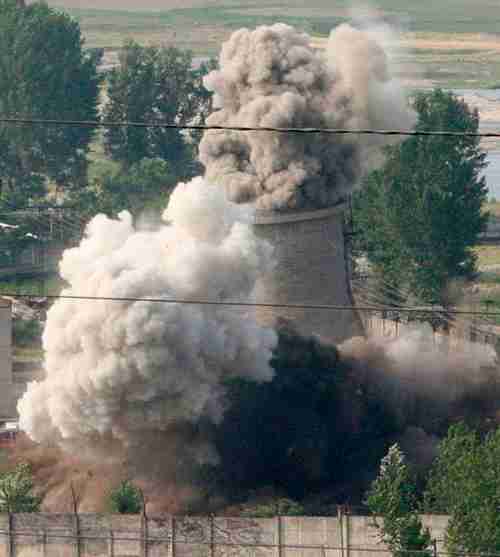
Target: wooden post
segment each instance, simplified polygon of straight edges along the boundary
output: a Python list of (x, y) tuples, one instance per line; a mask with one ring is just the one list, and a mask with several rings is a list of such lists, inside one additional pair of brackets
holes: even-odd
[(340, 539), (340, 549), (341, 557), (344, 557), (344, 537), (343, 516), (343, 509), (341, 505), (337, 505), (337, 515), (339, 527)]
[(9, 512), (8, 517), (8, 538), (7, 542), (8, 546), (8, 557), (14, 557), (15, 553), (14, 540), (13, 517), (12, 513)]
[(108, 538), (108, 557), (114, 557), (114, 538), (113, 529), (111, 528), (109, 529)]
[(210, 517), (210, 557), (215, 557), (215, 530), (214, 515), (215, 514), (211, 513), (209, 519)]
[(283, 534), (282, 529), (282, 518), (279, 506), (278, 508), (277, 523), (278, 545), (278, 557), (283, 557), (283, 542), (282, 538)]
[(171, 557), (176, 557), (176, 544), (175, 540), (176, 536), (176, 519), (174, 515), (172, 515), (171, 520)]
[(42, 556), (45, 557), (47, 556), (47, 531), (45, 527), (44, 527), (42, 535)]
[(72, 501), (72, 508), (74, 516), (74, 528), (76, 557), (81, 557), (81, 546), (80, 525), (78, 513), (79, 499), (74, 488), (73, 483), (71, 483), (70, 486)]
[(142, 557), (148, 557), (148, 526), (147, 517), (144, 512), (141, 515), (141, 553)]
[(139, 487), (139, 491), (141, 498), (142, 502), (141, 521), (141, 557), (148, 557), (148, 520), (146, 512), (146, 499), (143, 491)]
[(345, 517), (345, 557), (349, 557), (350, 553), (350, 515), (351, 515), (349, 507), (348, 506), (344, 515)]

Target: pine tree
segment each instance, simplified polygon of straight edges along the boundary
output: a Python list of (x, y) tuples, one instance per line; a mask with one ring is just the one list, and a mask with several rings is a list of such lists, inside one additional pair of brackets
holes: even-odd
[(379, 530), (381, 539), (389, 547), (394, 557), (430, 557), (430, 553), (425, 553), (431, 542), (429, 531), (424, 529), (416, 509), (415, 487), (408, 467), (399, 446), (396, 444), (391, 446), (386, 456), (382, 459), (378, 476), (372, 485), (367, 498), (367, 503), (372, 513), (380, 517), (382, 521), (376, 523)]

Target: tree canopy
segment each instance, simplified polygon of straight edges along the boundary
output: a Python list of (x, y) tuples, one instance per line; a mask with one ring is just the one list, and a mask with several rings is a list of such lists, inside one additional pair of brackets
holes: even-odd
[[(0, 0), (0, 111), (4, 116), (25, 118), (83, 120), (97, 119), (100, 77), (96, 71), (101, 52), (86, 52), (78, 23), (67, 15), (38, 2), (23, 7), (15, 0)], [(73, 126), (27, 126), (0, 124), (0, 197), (18, 205), (24, 205), (31, 200), (45, 196), (48, 181), (60, 188), (79, 188), (86, 183), (87, 153), (94, 132), (92, 128)]]
[[(211, 95), (203, 86), (202, 77), (209, 69), (205, 64), (194, 70), (192, 53), (172, 47), (142, 46), (133, 41), (127, 41), (120, 53), (120, 65), (109, 72), (108, 79), (108, 100), (104, 112), (105, 119), (121, 121), (125, 120), (138, 122), (159, 121), (171, 124), (203, 123), (211, 107)], [(127, 167), (137, 163), (145, 158), (153, 159), (158, 158), (168, 162), (170, 167), (180, 177), (185, 178), (193, 175), (196, 144), (196, 138), (180, 130), (157, 127), (145, 128), (127, 127), (108, 128), (104, 135), (104, 143), (106, 152), (111, 158)]]
[(146, 158), (126, 168), (112, 161), (104, 161), (93, 165), (93, 170), (88, 189), (83, 191), (78, 199), (78, 203), (82, 210), (86, 212), (88, 217), (100, 211), (111, 216), (128, 209), (135, 216), (149, 210), (156, 210), (161, 211), (166, 207), (169, 195), (176, 184), (176, 178), (170, 171), (168, 164), (160, 159), (150, 159)]
[[(486, 180), (481, 174), (485, 166), (485, 155), (480, 146), (480, 138), (474, 137), (413, 136), (397, 145), (389, 146), (385, 152), (385, 161), (381, 168), (368, 175), (361, 190), (354, 197), (355, 219), (360, 249), (366, 253), (375, 270), (390, 284), (397, 287), (405, 286), (416, 296), (427, 301), (446, 303), (446, 287), (452, 279), (469, 279), (475, 271), (476, 258), (472, 249), (486, 225), (487, 216), (481, 209), (487, 198)], [(479, 117), (477, 110), (471, 110), (465, 102), (454, 95), (438, 89), (430, 92), (421, 92), (416, 95), (414, 105), (418, 118), (416, 131), (443, 130), (474, 133), (478, 131)]]
[(498, 486), (500, 485), (500, 428), (491, 432), (482, 438), (479, 434), (464, 425), (460, 424), (451, 427), (447, 436), (440, 445), (437, 459), (431, 471), (425, 497), (425, 505), (427, 510), (449, 514), (450, 518), (446, 534), (447, 546), (450, 552), (484, 553), (495, 553), (500, 551), (500, 494)]
[(382, 459), (378, 476), (374, 481), (368, 493), (367, 503), (372, 513), (378, 515), (382, 523), (377, 523), (380, 533), (381, 541), (387, 544), (393, 556), (398, 557), (411, 556), (413, 551), (424, 557), (430, 557), (430, 552), (426, 552), (430, 545), (431, 539), (428, 530), (424, 529), (417, 511), (417, 501), (415, 484), (411, 476), (410, 470), (398, 445), (397, 444), (390, 447), (386, 456)]
[(142, 494), (139, 488), (135, 486), (130, 480), (124, 480), (114, 489), (108, 494), (108, 505), (111, 512), (119, 514), (137, 514), (141, 512), (143, 505), (143, 501)]
[(14, 470), (6, 472), (0, 475), (0, 512), (16, 513), (39, 512), (42, 498), (34, 494), (34, 482), (30, 466), (25, 463), (21, 463), (16, 466)]

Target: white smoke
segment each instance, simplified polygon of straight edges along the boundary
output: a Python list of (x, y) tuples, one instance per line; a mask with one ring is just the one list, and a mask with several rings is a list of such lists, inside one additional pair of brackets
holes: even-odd
[[(205, 79), (205, 86), (214, 93), (216, 111), (207, 120), (208, 125), (316, 128), (404, 128), (413, 126), (414, 119), (399, 84), (392, 78), (386, 53), (373, 34), (343, 24), (332, 32), (326, 53), (312, 48), (310, 37), (283, 23), (251, 30), (243, 29), (235, 32), (223, 46), (219, 61), (220, 69), (212, 72)], [(371, 137), (317, 134), (311, 135), (258, 132), (231, 132), (207, 131), (200, 145), (200, 159), (206, 168), (207, 177), (224, 185), (231, 200), (239, 203), (254, 202), (259, 209), (278, 210), (325, 207), (335, 204), (355, 187), (372, 158), (373, 147), (381, 144), (380, 138)]]
[[(80, 246), (65, 252), (60, 267), (61, 276), (70, 285), (63, 295), (128, 298), (128, 301), (58, 300), (50, 310), (43, 338), (46, 380), (32, 383), (18, 405), (21, 427), (36, 442), (55, 442), (64, 447), (101, 447), (109, 453), (115, 447), (132, 450), (154, 434), (162, 434), (183, 424), (194, 425), (203, 420), (219, 422), (224, 410), (224, 379), (241, 376), (257, 382), (271, 380), (273, 373), (269, 361), (277, 339), (274, 331), (260, 327), (251, 315), (243, 316), (232, 308), (139, 301), (133, 298), (209, 299), (214, 300), (250, 300), (260, 272), (272, 265), (272, 251), (269, 245), (254, 236), (246, 211), (227, 202), (221, 190), (198, 178), (189, 183), (180, 184), (171, 196), (164, 218), (168, 223), (154, 230), (135, 227), (130, 213), (124, 212), (115, 220), (99, 214), (90, 222)], [(211, 458), (210, 449), (200, 444), (196, 459)]]
[(449, 343), (449, 337), (435, 335), (430, 325), (421, 323), (408, 326), (406, 331), (397, 338), (389, 342), (379, 339), (374, 341), (385, 348), (386, 357), (393, 363), (393, 372), (398, 374), (404, 381), (415, 381), (415, 389), (424, 392), (431, 398), (437, 398), (451, 402), (457, 399), (474, 388), (487, 382), (491, 379), (484, 369), (494, 369), (498, 375), (498, 360), (496, 352), (492, 346), (468, 341), (462, 338), (457, 346), (451, 347)]
[(420, 427), (430, 434), (443, 434), (439, 427), (460, 419), (470, 411), (482, 416), (497, 412), (500, 387), (500, 370), (497, 354), (492, 346), (461, 340), (451, 345), (449, 337), (435, 335), (429, 325), (420, 323), (404, 327), (399, 337), (392, 339), (381, 337), (359, 338), (349, 339), (338, 348), (345, 360), (352, 365), (361, 381), (374, 391), (376, 398), (383, 401), (398, 415), (402, 425)]

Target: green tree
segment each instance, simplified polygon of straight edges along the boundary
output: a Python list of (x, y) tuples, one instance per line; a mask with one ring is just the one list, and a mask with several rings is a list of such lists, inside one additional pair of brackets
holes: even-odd
[[(398, 287), (407, 286), (412, 294), (427, 301), (446, 303), (446, 287), (452, 279), (469, 279), (474, 274), (476, 259), (473, 249), (481, 232), (485, 229), (488, 217), (481, 209), (487, 198), (485, 178), (481, 174), (485, 166), (485, 153), (481, 150), (479, 138), (467, 136), (446, 137), (440, 136), (415, 136), (386, 149), (385, 164), (367, 177), (360, 192), (354, 198), (355, 219), (359, 236), (359, 247), (365, 251), (376, 272), (388, 283)], [(476, 133), (480, 124), (478, 112), (469, 108), (466, 103), (450, 93), (435, 90), (416, 94), (414, 106), (418, 116), (416, 131), (444, 130)]]
[(424, 529), (416, 509), (416, 503), (415, 486), (412, 480), (410, 471), (405, 461), (404, 456), (397, 444), (391, 446), (387, 454), (382, 460), (378, 477), (374, 481), (368, 494), (367, 503), (372, 513), (381, 517), (382, 522), (377, 522), (382, 541), (387, 544), (393, 555), (400, 557), (404, 556), (409, 557), (414, 553), (419, 556), (431, 555), (425, 551), (430, 547), (431, 539), (428, 530)]
[(21, 463), (16, 466), (14, 470), (3, 473), (0, 477), (0, 512), (16, 513), (39, 512), (42, 500), (42, 498), (34, 494), (34, 485), (32, 473), (30, 466), (25, 463)]
[[(14, 0), (0, 0), (0, 114), (11, 117), (49, 119), (96, 120), (100, 79), (97, 72), (100, 52), (85, 52), (78, 23), (65, 14), (38, 2), (25, 6)], [(46, 194), (46, 182), (50, 181), (61, 189), (79, 188), (85, 185), (88, 147), (94, 132), (91, 127), (37, 125), (27, 126), (0, 124), (0, 196), (21, 205)]]
[(446, 438), (441, 442), (437, 459), (431, 471), (425, 496), (425, 507), (427, 511), (442, 512), (450, 515), (446, 536), (447, 549), (451, 552), (482, 553), (495, 553), (500, 551), (500, 428), (488, 434), (483, 438), (476, 432), (460, 424), (451, 427)]
[[(195, 121), (203, 124), (210, 109), (212, 97), (203, 85), (203, 75), (210, 69), (206, 64), (194, 70), (192, 53), (172, 47), (143, 47), (132, 41), (128, 41), (120, 52), (120, 65), (108, 73), (108, 100), (104, 112), (105, 119), (113, 121), (161, 121), (167, 123), (187, 124)], [(124, 127), (108, 128), (104, 135), (105, 152), (114, 160), (128, 167), (136, 164), (144, 158), (159, 158), (167, 162), (172, 170), (182, 178), (191, 177), (196, 170), (195, 158), (198, 136), (185, 133), (181, 130), (158, 127), (150, 128)]]
[(84, 190), (78, 200), (78, 206), (88, 217), (100, 212), (113, 216), (123, 210), (128, 210), (135, 215), (148, 210), (159, 212), (165, 208), (170, 194), (176, 183), (176, 179), (172, 175), (166, 162), (160, 159), (149, 159), (145, 158), (126, 169), (110, 160), (100, 163), (94, 168), (89, 190)]
[(121, 514), (137, 514), (141, 512), (143, 505), (142, 493), (139, 488), (135, 486), (130, 480), (123, 480), (117, 488), (111, 491), (109, 495), (109, 508), (111, 512)]

